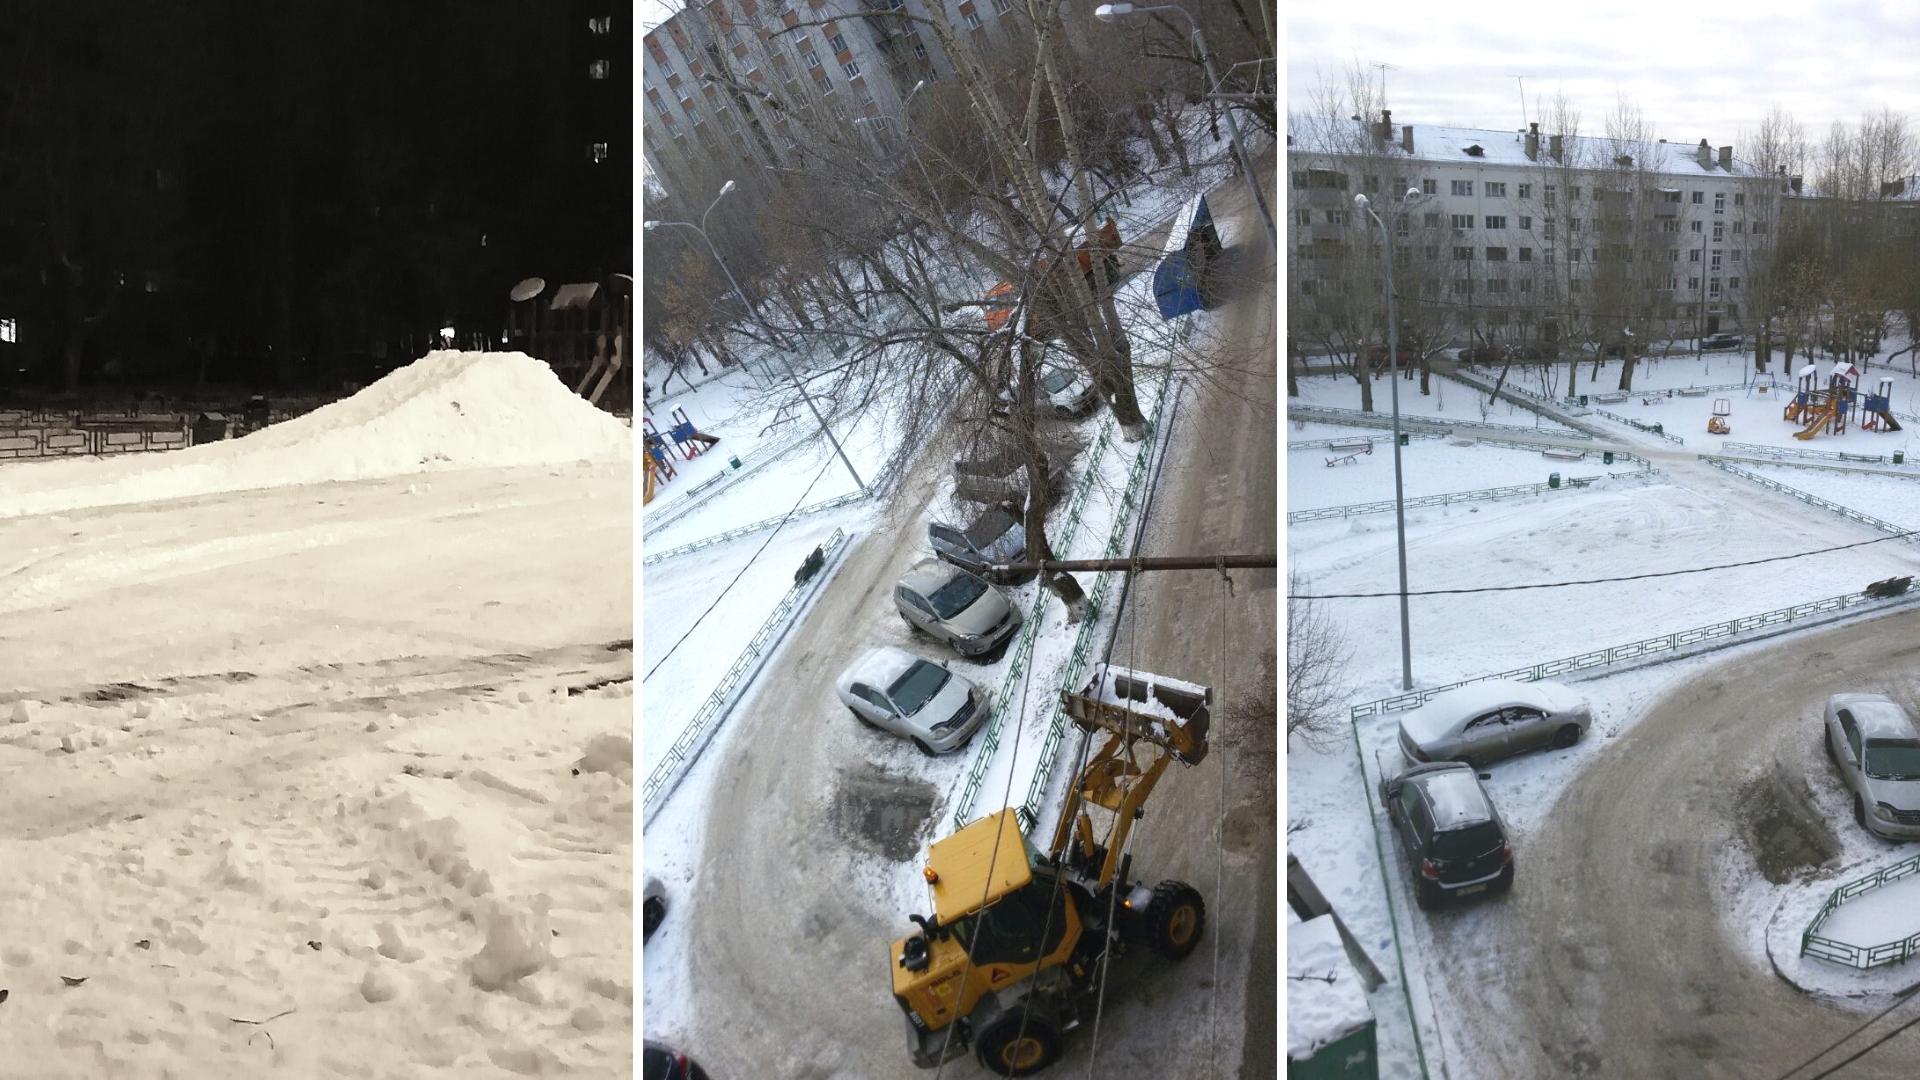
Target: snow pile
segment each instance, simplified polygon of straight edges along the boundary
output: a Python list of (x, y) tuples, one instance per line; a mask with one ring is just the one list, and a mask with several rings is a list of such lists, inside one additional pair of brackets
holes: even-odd
[(486, 919), (486, 939), (481, 951), (472, 958), (470, 969), (473, 983), (484, 990), (502, 991), (553, 962), (550, 946), (551, 931), (543, 914), (535, 911), (515, 910), (502, 905), (493, 905)]
[(284, 486), (369, 479), (437, 470), (631, 460), (631, 429), (568, 390), (545, 363), (522, 354), (438, 351), (390, 374), (351, 397), (236, 440), (159, 453), (41, 463), (0, 472), (0, 517)]
[(1331, 914), (1288, 925), (1288, 981), (1287, 991), (1289, 1060), (1295, 1062), (1309, 1061), (1318, 1050), (1374, 1022), (1364, 989), (1348, 958)]

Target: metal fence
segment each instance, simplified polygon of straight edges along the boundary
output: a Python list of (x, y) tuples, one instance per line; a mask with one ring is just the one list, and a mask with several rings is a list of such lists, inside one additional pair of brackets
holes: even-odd
[[(1530, 451), (1540, 451), (1554, 448), (1548, 445), (1540, 443), (1526, 443), (1480, 436), (1475, 436), (1473, 441), (1477, 444)], [(1629, 451), (1607, 447), (1578, 448), (1589, 454), (1597, 452), (1611, 453), (1616, 461), (1639, 461), (1646, 463), (1647, 459)]]
[[(1893, 465), (1878, 469), (1850, 467), (1805, 460), (1778, 459), (1765, 462), (1744, 462), (1748, 464), (1767, 464), (1784, 468), (1831, 473), (1843, 475), (1875, 477), (1920, 482), (1920, 471), (1893, 471)], [(1698, 455), (1704, 459), (1720, 455)]]
[(1683, 437), (1665, 432), (1662, 426), (1646, 424), (1603, 409), (1595, 409), (1594, 412), (1599, 415), (1678, 445), (1684, 445), (1685, 441)]
[[(1498, 432), (1521, 432), (1559, 438), (1589, 440), (1593, 437), (1590, 433), (1576, 429), (1544, 428), (1479, 421), (1432, 417), (1410, 417), (1403, 414), (1398, 422), (1403, 429), (1450, 433), (1457, 429), (1488, 430)], [(1355, 426), (1390, 428), (1394, 424), (1391, 415), (1321, 406), (1288, 406), (1288, 418), (1294, 420), (1304, 420)]]
[(1863, 947), (1821, 936), (1817, 933), (1838, 907), (1864, 893), (1920, 872), (1920, 855), (1916, 855), (1836, 888), (1829, 896), (1802, 935), (1800, 955), (1808, 955), (1860, 969), (1867, 969), (1884, 964), (1900, 962), (1920, 955), (1920, 932), (1899, 940), (1875, 946)]
[(642, 792), (646, 819), (650, 820), (722, 724), (753, 674), (790, 628), (792, 615), (827, 581), (849, 538), (843, 530), (837, 530), (820, 546), (826, 561), (813, 577), (790, 588), (737, 658), (731, 664), (668, 751), (646, 778)]
[[(1296, 441), (1285, 443), (1288, 451), (1322, 450), (1329, 449), (1335, 446), (1352, 445), (1364, 442), (1371, 446), (1377, 445), (1383, 441), (1390, 445), (1390, 439), (1383, 440), (1376, 436), (1351, 436), (1342, 438)], [(1432, 440), (1445, 438), (1447, 433), (1422, 431), (1406, 433), (1409, 440)]]
[[(1657, 474), (1658, 470), (1648, 466), (1640, 469), (1617, 473), (1570, 477), (1557, 486), (1552, 481), (1459, 492), (1428, 495), (1404, 499), (1402, 504), (1408, 509), (1471, 502), (1481, 502), (1523, 497), (1555, 491), (1585, 488), (1596, 480), (1611, 477), (1636, 478)], [(1288, 512), (1287, 524), (1360, 516), (1393, 511), (1399, 504), (1390, 499), (1372, 502)]]
[(1722, 443), (1722, 451), (1746, 455), (1779, 459), (1791, 458), (1847, 461), (1869, 464), (1889, 464), (1889, 458), (1885, 455), (1873, 455), (1833, 451), (1823, 451), (1797, 447), (1783, 447), (1741, 443), (1728, 441)]
[(645, 514), (643, 519), (653, 530), (661, 530), (716, 494), (733, 480), (743, 477), (780, 458), (812, 438), (815, 432), (802, 432), (774, 446), (758, 448), (741, 457), (741, 467), (719, 472)]
[(1891, 606), (1920, 599), (1920, 593), (1887, 601), (1853, 592), (1596, 650), (1500, 672), (1481, 675), (1440, 686), (1426, 688), (1351, 706), (1350, 715), (1354, 720), (1417, 708), (1435, 695), (1469, 685), (1496, 679), (1536, 681), (1572, 672), (1587, 671), (1666, 652), (1672, 652), (1700, 642), (1731, 638), (1754, 630), (1787, 624), (1823, 614), (1875, 603)]
[(1782, 483), (1746, 470), (1729, 461), (1709, 455), (1701, 455), (1699, 459), (1711, 466), (1725, 471), (1759, 485), (1789, 495), (1802, 501), (1867, 525), (1877, 530), (1895, 535), (1911, 535), (1912, 531)]

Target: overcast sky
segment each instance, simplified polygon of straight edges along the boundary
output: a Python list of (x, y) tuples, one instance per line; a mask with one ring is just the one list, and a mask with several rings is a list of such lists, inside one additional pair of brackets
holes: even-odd
[(1581, 112), (1583, 133), (1601, 135), (1604, 118), (1619, 94), (1638, 104), (1660, 138), (1733, 146), (1740, 155), (1739, 133), (1754, 128), (1773, 102), (1789, 110), (1816, 144), (1834, 119), (1856, 121), (1863, 112), (1889, 106), (1920, 125), (1920, 73), (1915, 70), (1914, 46), (1920, 39), (1920, 6), (1909, 2), (1744, 0), (1720, 5), (1576, 0), (1561, 14), (1553, 0), (1472, 0), (1462, 4), (1285, 4), (1289, 108), (1303, 108), (1319, 73), (1337, 74), (1351, 64), (1385, 63), (1387, 102), (1396, 125), (1428, 123), (1510, 130), (1522, 127), (1522, 95), (1514, 76), (1524, 76), (1526, 118), (1538, 121), (1541, 104), (1563, 89)]

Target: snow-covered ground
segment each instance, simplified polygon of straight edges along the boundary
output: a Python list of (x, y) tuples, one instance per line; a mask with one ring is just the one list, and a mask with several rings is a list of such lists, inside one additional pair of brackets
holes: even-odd
[[(1617, 458), (1613, 464), (1604, 463), (1600, 450), (1591, 450), (1583, 461), (1545, 458), (1540, 451), (1477, 444), (1455, 445), (1455, 439), (1414, 440), (1401, 450), (1404, 496), (1413, 497), (1513, 485), (1546, 483), (1554, 472), (1564, 477), (1613, 475), (1644, 470), (1645, 462)], [(1371, 454), (1329, 465), (1329, 459), (1343, 459), (1349, 455), (1326, 450), (1296, 450), (1288, 455), (1289, 511), (1360, 503), (1394, 498), (1394, 466), (1390, 435), (1380, 439)]]
[(450, 1076), (625, 1075), (632, 1069), (631, 462), (628, 427), (577, 399), (539, 363), (511, 354), (432, 354), (346, 400), (234, 442), (137, 457), (0, 469), (0, 547), (7, 551), (0, 675), (0, 926), (8, 1070), (41, 1077), (389, 1074), (397, 1061)]
[[(1438, 377), (1430, 381), (1431, 394), (1421, 395), (1418, 377), (1408, 381), (1403, 375), (1399, 388), (1399, 406), (1402, 417), (1483, 422), (1542, 429), (1542, 435), (1568, 431), (1566, 425), (1501, 398), (1489, 403), (1486, 395), (1459, 381)], [(1346, 376), (1319, 376), (1298, 379), (1299, 396), (1287, 399), (1291, 407), (1300, 405), (1357, 410), (1362, 406), (1361, 388), (1357, 379)], [(1383, 419), (1391, 415), (1392, 377), (1381, 373), (1372, 379), (1373, 411)], [(1286, 436), (1289, 441), (1307, 440), (1301, 421), (1293, 421)]]
[[(1836, 468), (1811, 468), (1792, 465), (1741, 462), (1741, 469), (1905, 528), (1920, 530), (1920, 474), (1912, 477), (1882, 475), (1863, 470), (1855, 471)], [(1826, 513), (1809, 505), (1806, 510), (1813, 514)]]

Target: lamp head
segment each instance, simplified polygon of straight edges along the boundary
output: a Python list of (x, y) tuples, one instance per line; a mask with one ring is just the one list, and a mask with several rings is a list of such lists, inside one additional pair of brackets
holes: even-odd
[(1408, 187), (1405, 198), (1410, 201), (1416, 200), (1422, 197), (1422, 193), (1420, 189), (1415, 187)]
[(1353, 198), (1354, 205), (1359, 209), (1363, 211), (1369, 208), (1369, 201), (1367, 197), (1364, 193), (1356, 193)]
[(735, 182), (730, 179), (723, 184), (718, 195), (724, 195), (730, 193), (735, 187)]
[(1105, 22), (1112, 22), (1118, 17), (1127, 15), (1132, 13), (1134, 5), (1130, 3), (1111, 3), (1098, 6), (1094, 13), (1096, 19)]
[(659, 221), (649, 220), (643, 222), (643, 231), (652, 231), (659, 225)]

